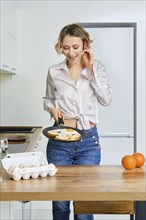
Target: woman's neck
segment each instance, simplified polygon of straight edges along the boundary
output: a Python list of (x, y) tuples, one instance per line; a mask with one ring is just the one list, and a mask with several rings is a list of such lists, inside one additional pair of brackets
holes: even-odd
[(71, 69), (75, 69), (78, 70), (76, 69), (80, 70), (85, 68), (85, 66), (80, 62), (73, 64), (72, 64), (67, 61), (67, 66), (69, 70)]

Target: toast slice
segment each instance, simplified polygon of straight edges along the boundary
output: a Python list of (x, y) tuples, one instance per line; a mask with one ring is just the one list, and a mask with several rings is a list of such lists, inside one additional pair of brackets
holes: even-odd
[(80, 140), (80, 135), (77, 131), (73, 129), (68, 128), (66, 129), (60, 129), (52, 130), (48, 131), (48, 134), (50, 138), (54, 138), (55, 140), (66, 141), (73, 141)]
[(54, 138), (60, 134), (60, 131), (56, 130), (51, 130), (47, 132), (49, 133), (47, 134), (51, 137), (55, 137)]

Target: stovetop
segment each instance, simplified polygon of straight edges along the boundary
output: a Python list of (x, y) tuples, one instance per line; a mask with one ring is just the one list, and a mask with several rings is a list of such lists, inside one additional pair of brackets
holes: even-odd
[(0, 126), (0, 138), (6, 138), (8, 139), (9, 147), (9, 153), (20, 153), (25, 152), (30, 143), (32, 138), (34, 134), (37, 129), (37, 127), (33, 126)]
[(0, 126), (0, 133), (34, 133), (36, 129), (36, 127), (26, 126)]
[(28, 143), (26, 142), (22, 143), (12, 143), (14, 144), (10, 143), (9, 144), (9, 154), (14, 153), (21, 153), (25, 152), (28, 146)]

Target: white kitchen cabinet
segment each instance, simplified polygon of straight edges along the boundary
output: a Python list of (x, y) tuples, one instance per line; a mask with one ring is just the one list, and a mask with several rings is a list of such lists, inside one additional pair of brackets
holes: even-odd
[(0, 38), (1, 42), (1, 58), (0, 67), (1, 73), (7, 73), (16, 74), (17, 70), (16, 65), (17, 67), (17, 41), (16, 37), (17, 33), (17, 21), (16, 8), (13, 2), (11, 1), (1, 1), (1, 34)]
[(8, 201), (1, 201), (0, 204), (0, 219), (3, 220), (10, 220), (10, 202)]
[(121, 161), (124, 155), (130, 155), (134, 153), (133, 148), (134, 143), (133, 142), (133, 138), (102, 138), (101, 136), (100, 140), (101, 150), (101, 165), (121, 165)]
[(99, 105), (99, 121), (98, 128), (100, 140), (101, 150), (102, 155), (101, 158), (101, 164), (104, 165), (112, 165), (110, 164), (120, 165), (122, 157), (127, 154), (133, 154), (136, 148), (136, 117), (135, 113), (136, 99), (136, 90), (135, 86), (136, 72), (136, 65), (135, 67), (136, 60), (135, 45), (134, 41), (135, 37), (135, 30), (136, 24), (120, 23), (114, 23), (114, 25), (111, 23), (90, 23), (84, 24), (84, 25), (91, 35), (91, 39), (95, 39), (92, 46), (93, 52), (94, 50), (95, 57), (103, 62), (107, 71), (112, 89), (112, 101), (111, 105), (107, 107)]

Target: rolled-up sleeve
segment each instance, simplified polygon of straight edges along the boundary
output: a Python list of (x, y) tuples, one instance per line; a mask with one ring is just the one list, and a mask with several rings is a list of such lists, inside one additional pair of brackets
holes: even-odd
[(55, 107), (56, 107), (56, 100), (55, 93), (55, 89), (51, 75), (50, 70), (51, 69), (49, 69), (46, 82), (46, 91), (44, 99), (44, 110), (48, 111), (50, 114), (50, 108)]

